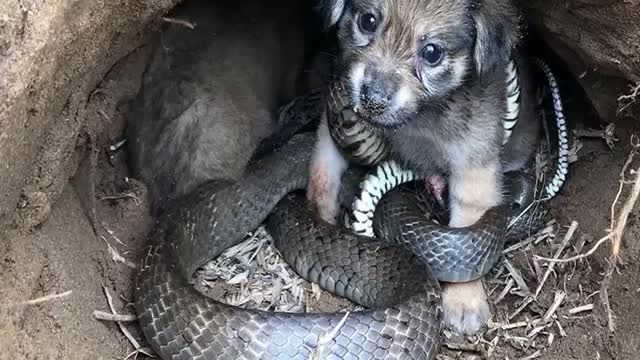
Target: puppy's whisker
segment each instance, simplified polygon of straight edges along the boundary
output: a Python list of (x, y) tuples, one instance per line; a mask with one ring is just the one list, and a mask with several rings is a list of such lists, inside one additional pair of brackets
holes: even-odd
[(322, 55), (330, 57), (332, 59), (337, 59), (338, 57), (338, 56), (332, 53), (325, 51), (318, 51), (317, 53), (318, 55)]

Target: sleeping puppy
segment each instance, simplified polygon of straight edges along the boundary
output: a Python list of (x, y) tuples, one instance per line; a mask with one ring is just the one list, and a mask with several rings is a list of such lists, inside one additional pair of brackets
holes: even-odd
[[(335, 29), (338, 41), (338, 50), (333, 64), (336, 78), (343, 81), (355, 110), (368, 124), (384, 131), (390, 142), (392, 158), (427, 179), (446, 178), (449, 190), (450, 227), (464, 227), (474, 224), (488, 209), (502, 202), (502, 172), (523, 168), (532, 159), (538, 135), (530, 82), (525, 64), (514, 54), (520, 37), (518, 11), (506, 0), (321, 0), (317, 6), (324, 15), (326, 27)], [(310, 180), (307, 197), (323, 219), (335, 223), (338, 210), (337, 199), (341, 176), (347, 166), (347, 161), (330, 136), (325, 116), (321, 124), (310, 170)], [(490, 311), (481, 280), (467, 283), (444, 284), (443, 291), (446, 321), (459, 332), (475, 333), (488, 319)], [(502, 122), (506, 113), (506, 68), (512, 57), (517, 59), (521, 85), (521, 103), (519, 120), (507, 143), (503, 146), (504, 132)]]
[(279, 106), (296, 95), (304, 93), (307, 77), (304, 70), (313, 54), (306, 45), (314, 33), (306, 23), (314, 17), (309, 6), (298, 0), (279, 0), (267, 2), (261, 0), (229, 1), (192, 0), (185, 2), (170, 16), (196, 23), (193, 29), (173, 24), (166, 24), (161, 32), (156, 33), (150, 44), (151, 54), (144, 76), (141, 90), (133, 105), (129, 118), (127, 133), (133, 174), (148, 185), (153, 206), (157, 211), (166, 201), (189, 192), (203, 182), (215, 179), (238, 179), (261, 141), (280, 131), (282, 126), (275, 115)]

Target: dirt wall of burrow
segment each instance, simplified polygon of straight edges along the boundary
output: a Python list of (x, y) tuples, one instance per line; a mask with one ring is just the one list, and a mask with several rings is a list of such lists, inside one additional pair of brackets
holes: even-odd
[(145, 27), (158, 19), (176, 4), (179, 0), (150, 0), (138, 1), (116, 0), (22, 0), (0, 2), (0, 230), (12, 224), (29, 228), (41, 223), (48, 215), (52, 205), (58, 198), (64, 185), (75, 170), (86, 143), (110, 122), (107, 115), (88, 111), (87, 106), (102, 78), (117, 61), (140, 45)]
[(533, 30), (539, 32), (549, 45), (566, 64), (568, 69), (577, 80), (584, 90), (602, 119), (609, 122), (628, 114), (624, 111), (635, 106), (633, 94), (637, 92), (640, 85), (640, 0), (576, 0), (558, 1), (536, 0), (521, 0), (520, 4)]

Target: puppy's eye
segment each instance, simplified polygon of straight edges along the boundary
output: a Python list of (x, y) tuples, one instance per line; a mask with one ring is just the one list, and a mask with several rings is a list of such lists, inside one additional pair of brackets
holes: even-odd
[(359, 25), (361, 30), (366, 33), (372, 33), (376, 31), (378, 26), (378, 21), (374, 15), (370, 13), (366, 13), (360, 16), (360, 18)]
[(444, 53), (443, 49), (438, 45), (430, 43), (425, 46), (422, 51), (421, 55), (429, 65), (433, 66), (437, 65), (442, 61)]

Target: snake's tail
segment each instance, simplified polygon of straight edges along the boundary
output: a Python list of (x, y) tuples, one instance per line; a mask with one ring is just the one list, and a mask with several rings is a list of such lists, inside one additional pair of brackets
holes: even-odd
[(535, 58), (533, 61), (544, 73), (550, 88), (558, 133), (558, 159), (556, 169), (554, 176), (545, 188), (545, 199), (550, 199), (556, 196), (565, 182), (568, 173), (569, 163), (568, 159), (569, 149), (568, 135), (565, 115), (557, 81), (550, 67), (541, 59)]

